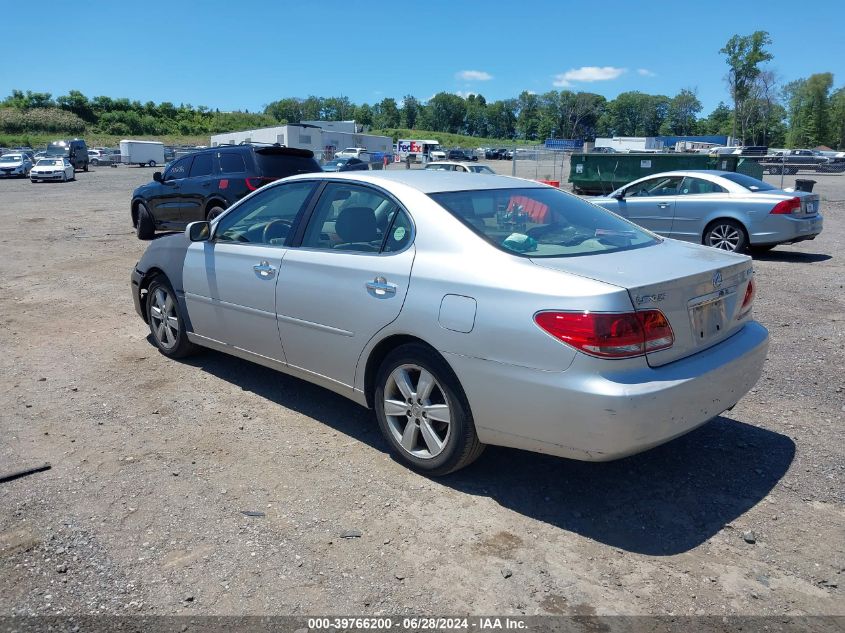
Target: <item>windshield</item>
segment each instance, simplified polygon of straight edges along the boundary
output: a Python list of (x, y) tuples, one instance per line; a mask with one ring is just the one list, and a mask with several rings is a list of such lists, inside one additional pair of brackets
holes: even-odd
[(740, 173), (727, 173), (720, 176), (752, 192), (777, 190), (777, 187), (765, 182)]
[(64, 163), (60, 160), (52, 159), (42, 159), (38, 161), (37, 166), (60, 166)]
[(554, 188), (530, 188), (481, 190), (429, 194), (433, 199), (494, 246), (511, 253), (532, 257), (567, 257), (628, 250), (658, 244), (658, 239), (631, 223), (608, 211)]
[(0, 162), (21, 162), (23, 157), (19, 154), (6, 154), (0, 157)]

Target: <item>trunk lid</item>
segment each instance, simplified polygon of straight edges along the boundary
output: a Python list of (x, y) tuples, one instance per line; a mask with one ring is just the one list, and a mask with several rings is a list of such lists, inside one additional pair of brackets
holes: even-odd
[(748, 283), (753, 275), (751, 258), (697, 245), (667, 239), (656, 246), (607, 254), (565, 258), (532, 258), (533, 263), (622, 287), (627, 290), (633, 307), (638, 311), (658, 309), (666, 316), (673, 330), (674, 344), (668, 349), (646, 353), (649, 366), (657, 367), (699, 352), (724, 340), (739, 330), (750, 318), (750, 311), (738, 319)]

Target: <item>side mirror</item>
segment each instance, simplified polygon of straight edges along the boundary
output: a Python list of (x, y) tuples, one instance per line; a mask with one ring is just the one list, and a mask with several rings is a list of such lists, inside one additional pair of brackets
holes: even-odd
[(620, 200), (624, 199), (625, 195), (625, 194), (624, 190), (619, 190), (610, 195), (612, 196), (610, 197)]
[(207, 221), (196, 221), (188, 224), (185, 231), (187, 236), (191, 242), (199, 242), (206, 241), (210, 238), (211, 232), (210, 223)]
[(162, 183), (163, 179), (162, 172), (158, 171), (155, 171), (153, 175), (153, 180), (156, 182)]

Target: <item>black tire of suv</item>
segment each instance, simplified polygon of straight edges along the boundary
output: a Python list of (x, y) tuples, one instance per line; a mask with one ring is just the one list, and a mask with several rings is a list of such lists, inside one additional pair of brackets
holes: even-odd
[(139, 203), (137, 209), (137, 215), (136, 232), (138, 239), (145, 240), (149, 240), (153, 238), (155, 233), (155, 226), (152, 217), (144, 203)]
[(208, 211), (206, 214), (206, 220), (211, 221), (215, 218), (222, 214), (226, 210), (218, 204), (214, 204)]

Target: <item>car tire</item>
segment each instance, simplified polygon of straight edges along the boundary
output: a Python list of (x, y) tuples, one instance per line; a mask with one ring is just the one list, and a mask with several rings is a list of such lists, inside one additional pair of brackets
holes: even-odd
[(90, 161), (90, 165), (97, 166), (99, 165), (99, 163), (98, 159), (93, 159)]
[(223, 207), (218, 204), (214, 204), (206, 213), (206, 220), (211, 221), (221, 215), (225, 210)]
[(163, 275), (158, 275), (149, 284), (146, 299), (146, 315), (153, 341), (161, 353), (171, 358), (182, 358), (197, 352), (197, 346), (188, 340), (180, 305), (171, 285)]
[(748, 240), (745, 228), (737, 221), (730, 219), (721, 219), (711, 222), (705, 230), (702, 241), (704, 245), (716, 248), (730, 252), (742, 253), (746, 248)]
[(153, 238), (155, 233), (155, 225), (152, 217), (144, 203), (139, 203), (137, 208), (136, 229), (136, 234), (139, 240), (149, 240)]
[(400, 346), (388, 354), (379, 368), (375, 383), (374, 404), (379, 426), (394, 455), (401, 463), (418, 472), (431, 476), (442, 476), (467, 466), (480, 456), (485, 446), (478, 439), (468, 401), (455, 374), (442, 357), (429, 347), (415, 343)]
[(156, 167), (157, 164), (155, 160), (151, 160), (149, 161), (148, 161), (147, 165), (152, 168)]

